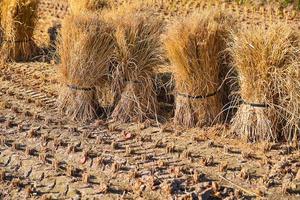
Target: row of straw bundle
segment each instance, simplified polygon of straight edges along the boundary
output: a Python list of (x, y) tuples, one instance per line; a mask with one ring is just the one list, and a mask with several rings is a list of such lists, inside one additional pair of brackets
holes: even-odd
[(110, 63), (114, 49), (114, 40), (113, 38), (114, 28), (111, 24), (107, 23), (104, 19), (93, 14), (87, 14), (83, 15), (71, 15), (65, 18), (62, 25), (62, 32), (59, 46), (59, 50), (62, 62), (60, 68), (62, 86), (59, 99), (60, 105), (60, 109), (69, 116), (76, 120), (85, 121), (93, 119), (99, 115), (99, 104), (97, 98), (97, 89), (102, 87), (107, 77)]
[(161, 20), (150, 15), (150, 13), (142, 12), (132, 13), (126, 12), (122, 14), (119, 13), (115, 19), (119, 23), (116, 23), (116, 32), (115, 36), (116, 44), (116, 48), (114, 56), (114, 61), (115, 65), (112, 74), (112, 80), (113, 90), (117, 91), (116, 104), (112, 114), (113, 119), (125, 122), (132, 121), (142, 121), (150, 117), (155, 117), (158, 111), (158, 105), (154, 82), (155, 78), (155, 70), (162, 62), (162, 47), (160, 37), (162, 30), (162, 22)]
[[(292, 28), (285, 24), (275, 25), (274, 24), (262, 26), (253, 26), (249, 27), (245, 25), (238, 31), (232, 34), (232, 40), (229, 44), (229, 50), (232, 57), (234, 67), (238, 74), (240, 89), (240, 95), (242, 102), (232, 122), (232, 131), (249, 141), (253, 142), (258, 141), (276, 141), (280, 138), (281, 127), (284, 121), (280, 115), (280, 101), (293, 91), (276, 83), (286, 80), (281, 74), (288, 69), (294, 64), (295, 56), (299, 50), (299, 44), (297, 34)], [(289, 105), (282, 105), (281, 108), (288, 106)], [(293, 93), (291, 96), (297, 97)], [(291, 105), (293, 108), (293, 104), (290, 100)]]
[(220, 89), (223, 81), (221, 77), (222, 67), (222, 52), (226, 49), (225, 39), (228, 35), (228, 16), (224, 15), (221, 11), (212, 11), (197, 13), (175, 22), (169, 27), (165, 37), (165, 46), (168, 57), (171, 62), (172, 72), (174, 73), (176, 92), (176, 107), (174, 120), (175, 125), (179, 125), (187, 128), (191, 127), (209, 125), (214, 122), (217, 117), (221, 118), (222, 106), (222, 97)]
[(24, 60), (28, 60), (37, 52), (37, 48), (35, 44), (32, 39), (34, 29), (36, 22), (37, 7), (39, 2), (38, 0), (3, 0), (1, 3), (1, 26), (3, 30), (3, 39), (1, 49), (1, 54), (4, 55), (4, 60), (13, 60), (17, 61)]
[[(95, 17), (71, 17), (65, 21), (62, 42), (62, 72), (64, 82), (67, 86), (61, 95), (62, 109), (69, 115), (76, 119), (85, 120), (95, 118), (99, 104), (96, 90), (102, 86), (104, 82), (110, 81), (112, 88), (116, 93), (116, 102), (112, 116), (115, 120), (126, 121), (141, 121), (150, 116), (156, 116), (158, 105), (154, 85), (155, 68), (163, 63), (160, 39), (162, 24), (160, 20), (149, 20), (149, 16), (144, 13), (122, 15), (110, 18), (113, 22), (109, 24), (103, 19)], [(239, 80), (241, 104), (232, 122), (231, 131), (251, 142), (260, 141), (276, 141), (283, 135), (289, 141), (299, 139), (300, 87), (299, 35), (292, 28), (285, 24), (279, 25), (267, 25), (263, 27), (251, 27), (245, 26), (236, 32), (232, 32), (231, 39), (228, 43), (230, 55)], [(223, 52), (225, 48), (225, 40), (228, 36), (227, 17), (218, 12), (213, 14), (209, 13), (194, 15), (188, 20), (184, 20), (175, 23), (169, 27), (164, 41), (168, 55), (172, 65), (176, 83), (176, 100), (175, 123), (187, 127), (200, 126), (211, 124), (222, 111), (221, 86), (223, 81), (221, 77), (222, 72)], [(88, 30), (87, 34), (83, 34), (83, 30)], [(109, 74), (110, 80), (105, 76)]]

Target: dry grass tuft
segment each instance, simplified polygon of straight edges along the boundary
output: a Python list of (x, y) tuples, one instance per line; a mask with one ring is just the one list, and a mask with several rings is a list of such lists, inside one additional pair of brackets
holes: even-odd
[(99, 104), (96, 95), (97, 94), (96, 90), (101, 89), (101, 87), (104, 83), (109, 69), (110, 62), (114, 49), (114, 40), (112, 35), (114, 32), (114, 27), (103, 19), (102, 18), (92, 14), (87, 14), (83, 15), (72, 15), (65, 18), (62, 25), (62, 35), (60, 39), (59, 50), (62, 62), (60, 67), (60, 71), (62, 87), (60, 94), (59, 101), (61, 110), (76, 120), (85, 121), (90, 120), (98, 116), (98, 112)]
[(156, 116), (158, 108), (158, 104), (154, 84), (155, 68), (162, 63), (161, 52), (161, 44), (160, 37), (162, 30), (162, 21), (144, 12), (125, 12), (124, 10), (120, 12), (111, 11), (110, 15), (116, 23), (116, 32), (115, 36), (116, 44), (116, 49), (114, 57), (114, 63), (115, 65), (112, 71), (112, 85), (113, 91), (116, 91), (115, 106), (112, 115), (113, 119), (125, 122), (132, 121), (142, 121), (147, 118)]
[(221, 120), (222, 102), (220, 89), (222, 84), (221, 74), (222, 70), (222, 51), (226, 49), (225, 38), (228, 33), (228, 17), (220, 11), (210, 11), (190, 15), (184, 19), (180, 19), (169, 26), (165, 38), (165, 45), (168, 56), (171, 62), (172, 71), (173, 71), (176, 84), (176, 107), (174, 120), (175, 124), (188, 128), (198, 126), (209, 125), (215, 121), (217, 117)]
[[(237, 32), (232, 34), (232, 40), (229, 44), (229, 48), (233, 61), (233, 65), (238, 73), (240, 89), (240, 96), (243, 103), (239, 107), (237, 113), (232, 122), (232, 131), (249, 141), (253, 142), (262, 140), (269, 141), (274, 141), (279, 140), (281, 124), (283, 123), (282, 116), (280, 116), (281, 108), (279, 110), (280, 100), (292, 91), (277, 83), (283, 81), (283, 72), (290, 68), (293, 64), (297, 53), (299, 45), (295, 31), (286, 24), (272, 25), (256, 26), (248, 27), (244, 26)], [(288, 106), (284, 105), (282, 108)]]
[(30, 59), (36, 53), (37, 49), (35, 44), (32, 39), (34, 29), (36, 24), (37, 16), (37, 8), (39, 1), (37, 0), (4, 0), (0, 2), (1, 8), (1, 26), (3, 29), (3, 38), (1, 50), (1, 54), (4, 55), (4, 60), (22, 61), (26, 61)]

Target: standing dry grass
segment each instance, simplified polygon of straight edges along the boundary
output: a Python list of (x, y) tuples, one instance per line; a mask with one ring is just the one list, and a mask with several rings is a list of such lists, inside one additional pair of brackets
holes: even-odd
[(125, 122), (132, 121), (142, 121), (147, 118), (156, 116), (158, 109), (158, 104), (154, 84), (155, 70), (162, 62), (161, 44), (160, 37), (162, 30), (162, 21), (145, 12), (136, 12), (129, 9), (126, 11), (121, 11), (119, 12), (113, 11), (109, 14), (115, 22), (116, 26), (116, 32), (115, 36), (116, 44), (116, 48), (114, 58), (114, 62), (115, 66), (112, 70), (112, 85), (113, 91), (116, 91), (115, 106), (112, 115), (113, 119)]
[(114, 49), (114, 38), (113, 40), (114, 27), (103, 19), (102, 18), (92, 14), (87, 14), (83, 15), (72, 15), (65, 18), (63, 22), (59, 50), (62, 62), (60, 68), (60, 78), (62, 85), (60, 89), (60, 94), (59, 101), (61, 110), (73, 119), (83, 121), (90, 120), (98, 116), (99, 104), (96, 95), (97, 94), (96, 90), (101, 88), (105, 81), (109, 68), (110, 62)]
[(294, 63), (296, 52), (299, 51), (296, 33), (292, 28), (285, 24), (274, 25), (274, 24), (257, 26), (244, 26), (238, 31), (232, 34), (232, 40), (229, 44), (229, 48), (233, 60), (233, 64), (238, 74), (240, 89), (240, 95), (242, 103), (239, 107), (237, 113), (232, 122), (232, 131), (249, 141), (253, 142), (262, 140), (267, 141), (275, 141), (279, 139), (281, 127), (283, 121), (278, 108), (280, 100), (286, 96), (290, 89), (285, 90), (282, 86), (276, 84), (283, 80), (280, 75)]
[(219, 10), (215, 11), (209, 10), (209, 11), (193, 14), (183, 19), (179, 19), (169, 26), (165, 38), (165, 45), (168, 57), (170, 61), (176, 84), (176, 107), (174, 120), (175, 124), (188, 128), (198, 126), (209, 125), (215, 121), (217, 117), (221, 119), (222, 106), (221, 92), (222, 78), (221, 80), (222, 64), (222, 51), (226, 49), (225, 40), (226, 35), (228, 35), (227, 16)]
[(1, 26), (3, 29), (3, 39), (1, 49), (1, 53), (4, 57), (4, 60), (21, 61), (26, 61), (33, 57), (37, 51), (37, 47), (32, 39), (35, 26), (37, 18), (37, 8), (39, 1), (37, 0), (4, 0), (1, 2)]
[(109, 0), (68, 0), (69, 5), (70, 7), (71, 13), (76, 14), (81, 13), (79, 12), (84, 13), (88, 11), (97, 11), (102, 10), (102, 9), (111, 7), (111, 1)]

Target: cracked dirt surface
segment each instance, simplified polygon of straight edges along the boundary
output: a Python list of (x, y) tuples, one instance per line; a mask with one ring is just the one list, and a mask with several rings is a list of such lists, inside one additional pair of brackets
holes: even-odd
[(25, 196), (34, 199), (66, 199), (75, 198), (89, 199), (93, 198), (104, 199), (167, 199), (172, 197), (182, 199), (209, 198), (214, 199), (235, 198), (250, 199), (261, 196), (270, 199), (299, 199), (299, 173), (300, 159), (299, 144), (247, 144), (226, 135), (226, 125), (220, 125), (210, 128), (185, 131), (175, 131), (171, 121), (161, 124), (150, 121), (140, 124), (121, 124), (100, 119), (88, 124), (80, 124), (70, 121), (57, 112), (55, 100), (57, 88), (55, 77), (55, 70), (57, 66), (43, 63), (20, 63), (9, 65), (1, 70), (0, 97), (0, 161), (1, 197), (5, 199), (18, 199)]

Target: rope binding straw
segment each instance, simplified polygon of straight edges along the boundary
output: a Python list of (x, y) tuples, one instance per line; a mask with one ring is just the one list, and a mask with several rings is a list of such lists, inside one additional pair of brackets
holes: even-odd
[(242, 103), (246, 105), (248, 105), (252, 107), (259, 108), (267, 108), (270, 106), (268, 104), (262, 103), (251, 103), (244, 100), (242, 100)]
[(190, 95), (181, 93), (177, 93), (178, 95), (186, 98), (193, 99), (203, 99), (213, 96), (214, 96), (220, 91), (216, 91), (213, 93), (211, 93), (207, 95), (203, 96), (204, 95), (194, 96)]
[(215, 92), (207, 94), (208, 95), (203, 95), (195, 96), (187, 94), (179, 93), (178, 91), (177, 95), (187, 98), (192, 99), (204, 99), (214, 96), (218, 93), (219, 93), (223, 85), (222, 83)]
[(95, 88), (89, 88), (81, 87), (74, 85), (67, 85), (68, 88), (72, 90), (83, 91), (95, 91)]

